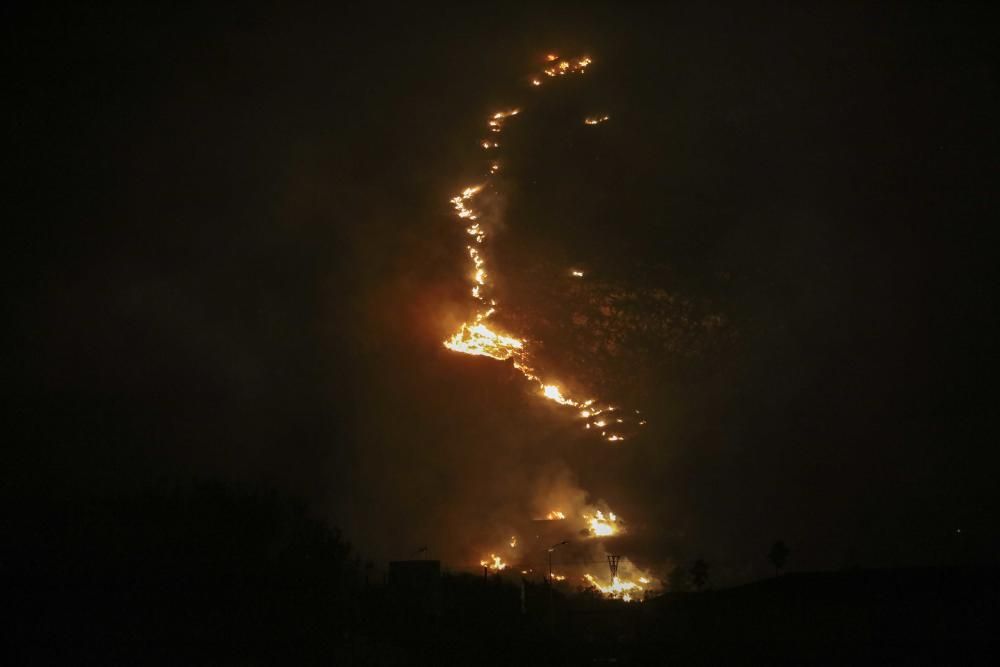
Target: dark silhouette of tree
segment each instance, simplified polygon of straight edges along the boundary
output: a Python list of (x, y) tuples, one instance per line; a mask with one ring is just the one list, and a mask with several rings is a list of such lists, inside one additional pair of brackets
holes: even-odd
[(690, 588), (690, 574), (683, 566), (678, 565), (673, 568), (668, 577), (667, 584), (667, 590), (670, 592), (687, 592)]
[(699, 557), (692, 566), (690, 571), (692, 583), (697, 590), (701, 592), (707, 583), (709, 575), (709, 565), (704, 559)]
[(784, 567), (789, 554), (789, 549), (782, 540), (778, 540), (771, 547), (768, 558), (775, 568), (776, 577)]

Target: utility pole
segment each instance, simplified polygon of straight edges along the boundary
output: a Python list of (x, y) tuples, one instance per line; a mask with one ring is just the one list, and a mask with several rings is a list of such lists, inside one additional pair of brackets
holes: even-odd
[(554, 545), (548, 549), (548, 578), (550, 586), (552, 585), (552, 554), (555, 549), (560, 546), (568, 544), (567, 539), (561, 542)]
[(608, 555), (607, 558), (612, 578), (612, 580), (617, 577), (618, 565), (621, 555)]

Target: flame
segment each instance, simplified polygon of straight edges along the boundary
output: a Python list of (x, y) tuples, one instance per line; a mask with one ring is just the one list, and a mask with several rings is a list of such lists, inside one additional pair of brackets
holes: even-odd
[(512, 358), (523, 349), (523, 341), (508, 335), (492, 331), (486, 325), (480, 324), (471, 325), (463, 324), (460, 330), (444, 343), (445, 347), (454, 351), (477, 356), (485, 356), (502, 361)]
[[(558, 384), (542, 380), (531, 366), (525, 340), (488, 324), (488, 320), (497, 312), (495, 301), (488, 297), (491, 284), (486, 258), (481, 250), (487, 238), (487, 227), (479, 221), (480, 214), (473, 206), (473, 199), (482, 193), (485, 184), (470, 185), (450, 200), (456, 215), (465, 225), (465, 231), (474, 243), (465, 247), (472, 264), (470, 294), (481, 306), (474, 314), (472, 320), (461, 324), (458, 330), (442, 343), (447, 349), (475, 356), (486, 356), (499, 361), (512, 361), (514, 367), (528, 380), (538, 385), (541, 396), (563, 406), (586, 408), (593, 403), (593, 399), (582, 402), (576, 398), (566, 395)], [(547, 54), (547, 61), (554, 64), (543, 72), (551, 77), (570, 73), (584, 73), (592, 61), (587, 55), (576, 59), (561, 59), (555, 54)], [(520, 108), (514, 107), (492, 113), (486, 121), (488, 129), (497, 135), (503, 131), (506, 121), (520, 113)], [(480, 144), (485, 150), (498, 149), (500, 144), (496, 140), (483, 139)], [(600, 434), (609, 441), (614, 442), (624, 439), (618, 434), (604, 431)], [(491, 160), (488, 174), (496, 174), (499, 170), (499, 161)], [(598, 414), (601, 410), (584, 410), (580, 415), (585, 418)], [(583, 277), (583, 271), (572, 270), (572, 276)], [(536, 77), (531, 83), (538, 86), (541, 81)], [(588, 429), (592, 426), (587, 423), (584, 427)]]
[(484, 559), (480, 561), (480, 566), (487, 568), (496, 572), (502, 571), (507, 568), (507, 564), (503, 562), (501, 558), (495, 554), (491, 554), (489, 559)]
[(613, 577), (611, 583), (607, 585), (601, 585), (591, 574), (585, 574), (583, 578), (593, 587), (607, 597), (615, 599), (620, 599), (626, 602), (630, 602), (640, 598), (634, 597), (644, 590), (642, 586), (632, 581), (624, 580), (617, 576)]
[[(469, 274), (471, 295), (477, 304), (470, 319), (442, 343), (449, 350), (475, 356), (485, 356), (498, 361), (509, 361), (528, 381), (537, 384), (541, 396), (560, 405), (577, 409), (586, 429), (607, 427), (606, 419), (590, 420), (594, 417), (617, 410), (613, 405), (596, 406), (596, 399), (581, 400), (565, 393), (559, 384), (541, 378), (532, 366), (526, 340), (503, 330), (490, 321), (497, 312), (497, 302), (488, 295), (493, 286), (487, 266), (487, 256), (483, 251), (490, 227), (488, 223), (479, 221), (481, 213), (473, 205), (473, 199), (482, 193), (487, 183), (468, 186), (451, 199), (456, 217), (463, 223), (465, 233), (472, 240), (466, 247), (471, 267)], [(531, 78), (530, 85), (537, 87), (543, 83), (542, 75), (553, 77), (585, 73), (592, 60), (586, 56), (573, 59), (562, 59), (552, 52), (544, 57), (548, 64), (539, 75)], [(650, 580), (639, 576), (639, 583), (615, 575), (610, 584), (602, 585), (589, 573), (583, 578), (605, 596), (631, 601)], [(624, 528), (614, 513), (595, 510), (593, 514), (583, 514), (588, 533), (594, 537), (609, 537), (623, 532)], [(497, 135), (502, 133), (508, 120), (521, 112), (518, 107), (494, 112), (486, 120), (486, 126), (495, 139), (482, 139), (479, 145), (485, 150), (500, 149)], [(498, 554), (493, 553), (479, 562), (481, 566), (498, 573), (508, 567)], [(609, 115), (585, 117), (584, 124), (595, 125), (608, 121)], [(602, 430), (600, 435), (611, 443), (625, 439), (620, 434)], [(549, 520), (566, 520), (566, 515), (561, 510), (551, 510), (545, 517)], [(491, 159), (487, 179), (500, 171), (500, 159)], [(571, 268), (570, 275), (576, 278), (584, 277), (584, 271)], [(510, 536), (509, 547), (514, 550), (518, 544), (517, 536)], [(566, 581), (566, 575), (553, 574), (553, 581)], [(524, 575), (533, 570), (520, 570)], [(615, 423), (625, 423), (619, 417)]]
[[(570, 73), (584, 73), (593, 60), (585, 56), (574, 60), (561, 60), (556, 64), (542, 70), (544, 74), (551, 77), (560, 76)], [(549, 63), (557, 61), (559, 56), (551, 57), (547, 56), (546, 59)]]
[(554, 385), (543, 385), (543, 393), (545, 397), (562, 405), (575, 406), (579, 404), (571, 399), (563, 397), (558, 386)]
[(618, 518), (612, 511), (605, 515), (601, 510), (597, 510), (594, 515), (584, 514), (583, 517), (587, 522), (591, 535), (597, 537), (605, 537), (617, 534), (623, 529), (617, 524)]

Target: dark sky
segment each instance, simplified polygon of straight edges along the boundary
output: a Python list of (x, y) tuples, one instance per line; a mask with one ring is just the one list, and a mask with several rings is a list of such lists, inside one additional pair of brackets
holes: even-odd
[[(996, 217), (996, 69), (986, 9), (959, 4), (628, 6), (590, 5), (288, 10), (5, 9), (7, 162), (8, 333), (5, 402), (15, 415), (5, 450), (12, 498), (61, 497), (139, 487), (161, 478), (209, 477), (273, 485), (307, 500), (373, 557), (399, 557), (426, 543), (444, 560), (463, 565), (502, 522), (530, 511), (532, 488), (565, 474), (630, 518), (635, 555), (652, 563), (704, 555), (733, 581), (766, 571), (765, 550), (779, 536), (791, 546), (795, 568), (915, 564), (994, 558), (998, 512), (992, 375), (995, 266), (987, 239)], [(512, 127), (496, 251), (498, 290), (520, 307), (508, 315), (549, 334), (545, 353), (564, 372), (642, 407), (651, 424), (643, 435), (616, 449), (582, 436), (564, 414), (540, 404), (508, 366), (449, 354), (439, 345), (467, 306), (460, 238), (447, 201), (482, 169), (476, 146), (486, 114), (513, 103), (526, 106), (525, 122)], [(634, 319), (623, 324), (627, 352), (589, 355), (561, 323), (579, 308), (552, 277), (572, 263), (594, 276), (576, 300), (635, 294)], [(540, 100), (522, 85), (547, 50), (592, 55), (593, 71)], [(585, 133), (578, 118), (596, 109), (612, 115), (599, 132)], [(694, 325), (714, 315), (725, 322), (722, 333)], [(650, 306), (655, 293), (670, 294), (669, 308)]]

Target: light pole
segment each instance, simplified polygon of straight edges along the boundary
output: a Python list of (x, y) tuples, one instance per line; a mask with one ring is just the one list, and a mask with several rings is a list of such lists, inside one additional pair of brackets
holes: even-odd
[(552, 584), (552, 554), (557, 547), (562, 546), (568, 544), (568, 539), (551, 546), (548, 550), (548, 580), (551, 587)]

